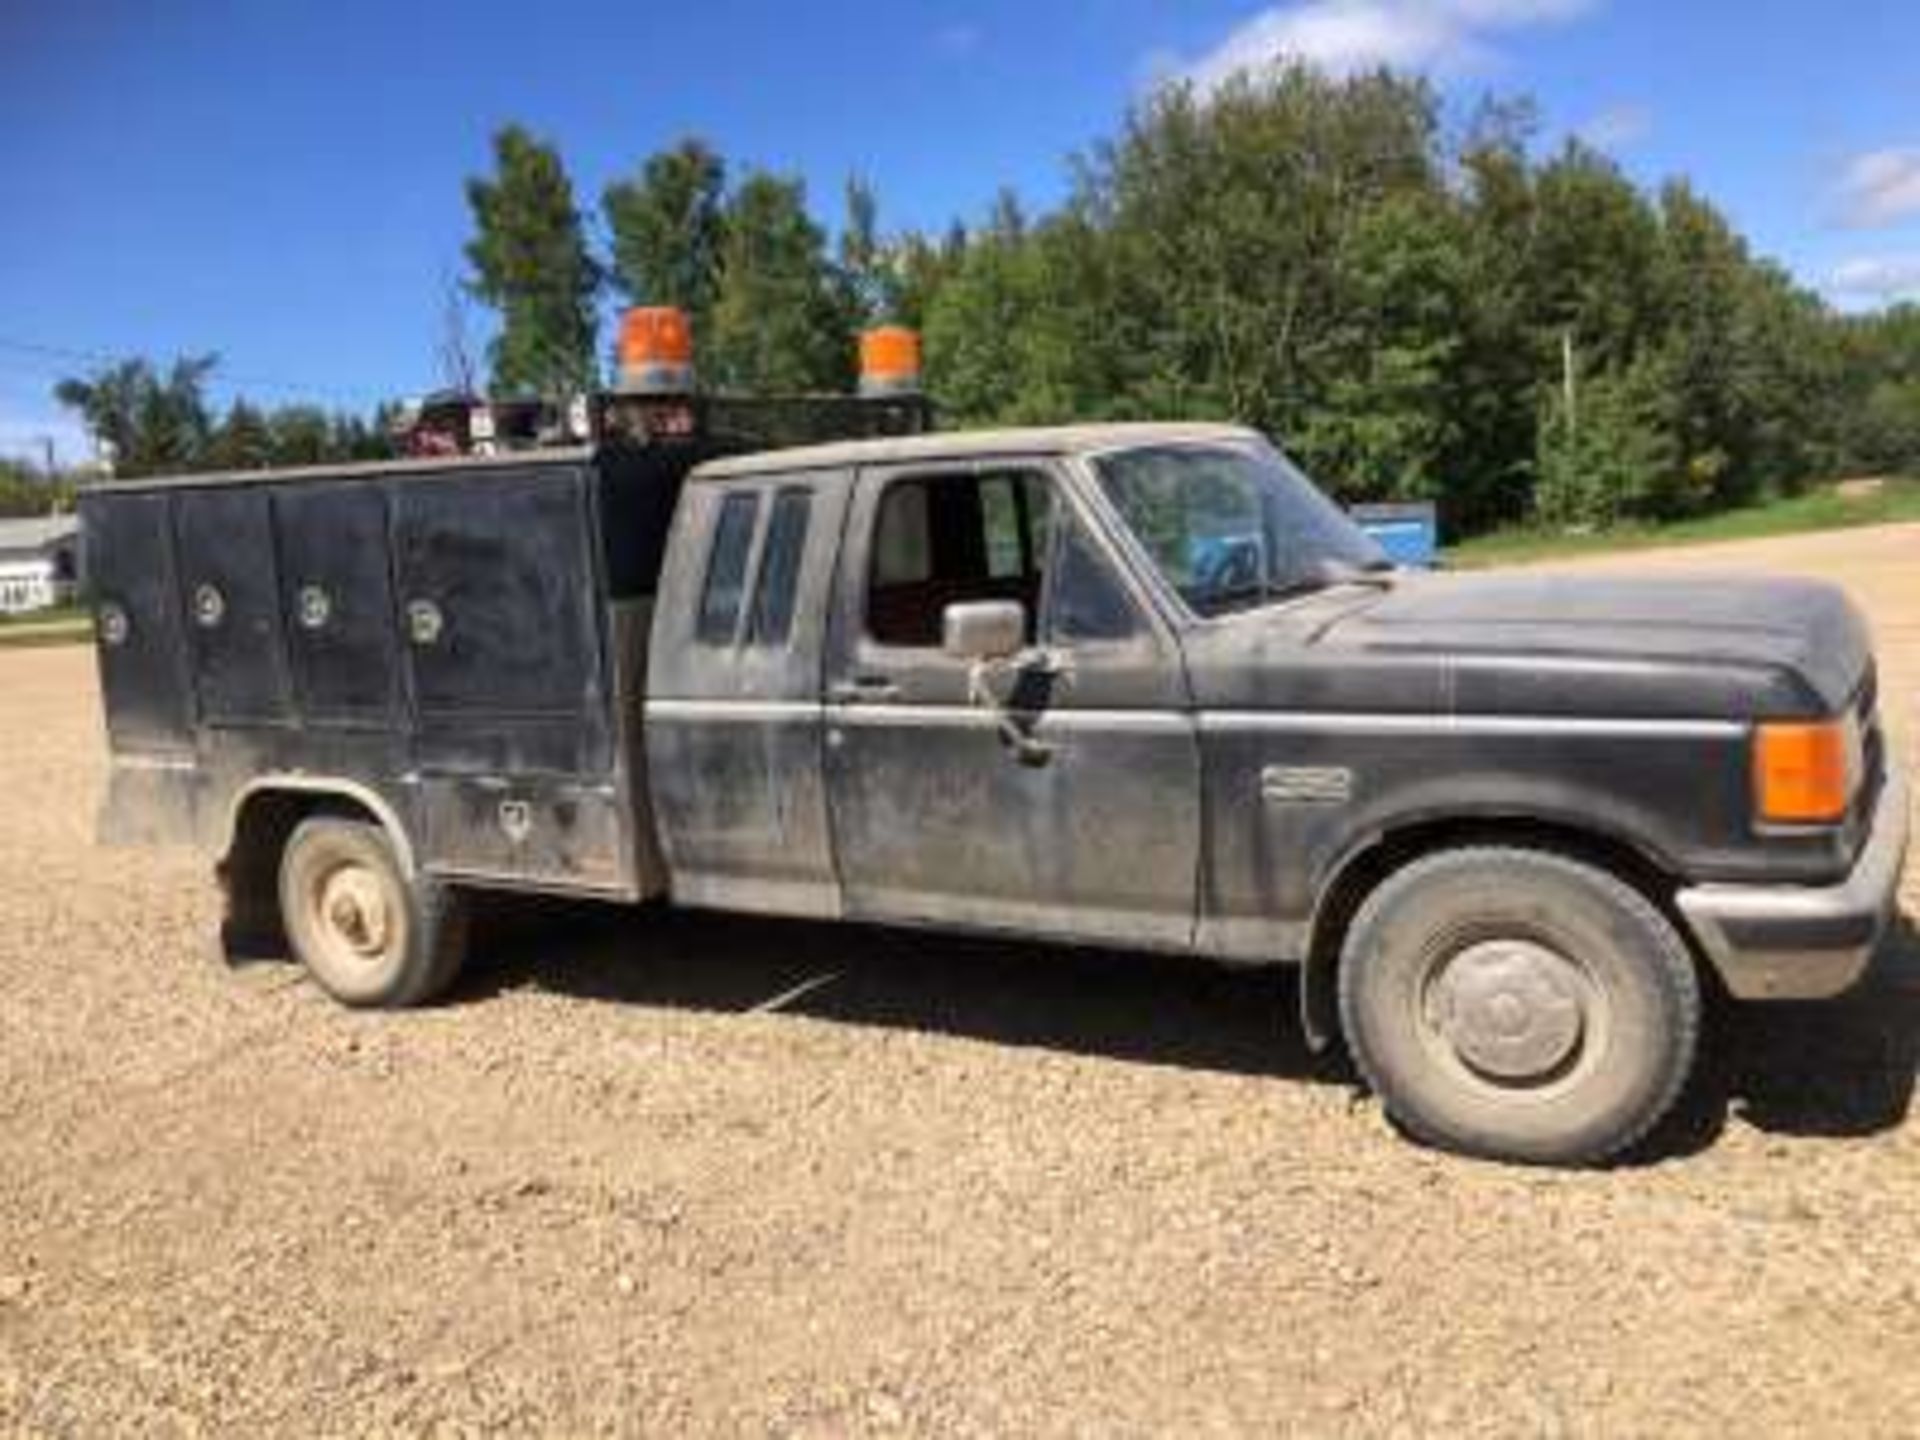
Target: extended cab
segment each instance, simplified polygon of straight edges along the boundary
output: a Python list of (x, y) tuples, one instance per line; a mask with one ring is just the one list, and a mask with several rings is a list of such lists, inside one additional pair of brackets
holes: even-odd
[(289, 945), (321, 985), (348, 1004), (405, 1005), (438, 994), (456, 975), (470, 890), (515, 887), (766, 913), (974, 929), (1304, 967), (1305, 1024), (1317, 1042), (1341, 1034), (1391, 1113), (1417, 1137), (1473, 1152), (1533, 1161), (1593, 1162), (1635, 1142), (1667, 1111), (1693, 1067), (1702, 992), (1714, 979), (1741, 999), (1832, 997), (1863, 974), (1891, 909), (1908, 831), (1905, 791), (1882, 738), (1867, 631), (1839, 592), (1811, 583), (1402, 574), (1262, 437), (1237, 427), (1154, 425), (907, 436), (764, 451), (676, 467), (635, 446), (106, 487), (86, 497), (85, 522), (113, 764), (102, 829), (117, 839), (195, 838), (221, 859), (234, 945)]

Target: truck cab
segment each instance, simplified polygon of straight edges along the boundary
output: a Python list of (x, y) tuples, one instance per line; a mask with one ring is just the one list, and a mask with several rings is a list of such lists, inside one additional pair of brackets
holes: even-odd
[[(652, 487), (628, 449), (469, 463), (447, 472), (251, 481), (263, 519), (186, 482), (137, 520), (134, 494), (96, 495), (89, 508), (114, 771), (106, 831), (192, 834), (222, 858), (236, 933), (265, 933), (349, 1004), (407, 1004), (439, 993), (457, 973), (464, 896), (477, 888), (532, 888), (770, 914), (973, 930), (1303, 968), (1304, 1025), (1318, 1042), (1342, 1038), (1394, 1117), (1415, 1137), (1473, 1153), (1532, 1162), (1593, 1163), (1634, 1144), (1670, 1107), (1694, 1065), (1703, 992), (1807, 1000), (1841, 993), (1864, 972), (1892, 906), (1908, 825), (1904, 784), (1885, 754), (1865, 626), (1837, 591), (1800, 582), (1638, 582), (1401, 573), (1265, 439), (1241, 427), (1181, 424), (890, 436), (712, 457)], [(184, 631), (129, 680), (132, 609)], [(280, 667), (263, 711), (227, 702), (248, 654)], [(373, 555), (364, 602), (310, 577), (347, 555)], [(158, 558), (122, 537), (122, 524), (173, 536)]]

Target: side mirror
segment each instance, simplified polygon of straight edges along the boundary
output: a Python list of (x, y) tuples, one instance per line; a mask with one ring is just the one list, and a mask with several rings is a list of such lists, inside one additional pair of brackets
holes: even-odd
[(943, 649), (948, 656), (967, 661), (1002, 660), (1017, 654), (1025, 645), (1026, 625), (1025, 607), (1017, 601), (978, 601), (949, 604), (943, 611)]

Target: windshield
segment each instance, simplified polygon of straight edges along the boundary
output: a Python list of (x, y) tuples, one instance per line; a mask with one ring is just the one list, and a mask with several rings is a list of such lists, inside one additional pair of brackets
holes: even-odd
[(1102, 489), (1166, 580), (1198, 615), (1214, 615), (1393, 568), (1381, 549), (1277, 451), (1251, 440), (1248, 444), (1163, 445), (1112, 452), (1093, 461)]

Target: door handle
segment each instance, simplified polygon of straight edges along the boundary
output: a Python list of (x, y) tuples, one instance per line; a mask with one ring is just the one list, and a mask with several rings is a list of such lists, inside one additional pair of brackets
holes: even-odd
[(899, 685), (887, 676), (859, 676), (849, 680), (836, 683), (829, 688), (829, 700), (838, 703), (863, 702), (887, 702), (899, 699), (900, 691)]

